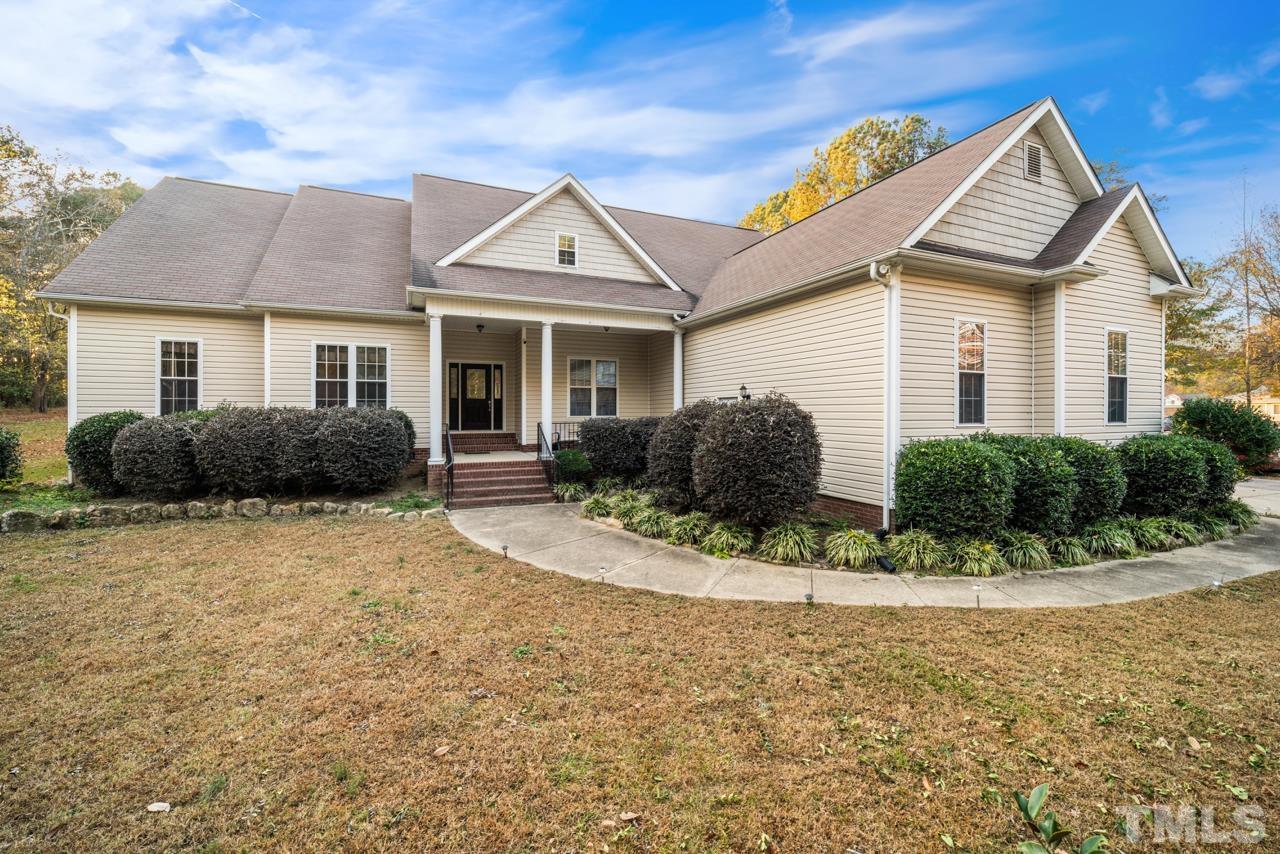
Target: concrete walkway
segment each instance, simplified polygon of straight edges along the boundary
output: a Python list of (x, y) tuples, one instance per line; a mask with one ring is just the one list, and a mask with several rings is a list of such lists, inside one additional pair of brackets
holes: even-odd
[(532, 565), (585, 579), (672, 594), (725, 599), (803, 602), (809, 593), (815, 602), (856, 605), (979, 606), (1009, 608), (1081, 606), (1123, 602), (1196, 588), (1280, 569), (1280, 519), (1264, 519), (1251, 531), (1228, 540), (1136, 559), (984, 579), (834, 571), (779, 566), (747, 559), (718, 559), (577, 517), (577, 505), (542, 505), (458, 510), (448, 515), (457, 531), (481, 545)]
[(1254, 477), (1237, 484), (1235, 491), (1236, 497), (1245, 502), (1261, 515), (1280, 517), (1280, 476), (1268, 476), (1266, 477)]

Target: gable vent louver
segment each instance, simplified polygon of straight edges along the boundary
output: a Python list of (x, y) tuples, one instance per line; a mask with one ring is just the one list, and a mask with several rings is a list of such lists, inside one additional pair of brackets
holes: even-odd
[(1024, 178), (1038, 182), (1042, 181), (1043, 153), (1042, 145), (1027, 141), (1024, 147)]

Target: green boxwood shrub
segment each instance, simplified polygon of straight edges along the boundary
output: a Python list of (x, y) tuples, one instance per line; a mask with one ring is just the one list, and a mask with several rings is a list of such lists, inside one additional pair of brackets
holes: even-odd
[(203, 424), (197, 420), (166, 416), (140, 420), (126, 426), (119, 431), (113, 444), (112, 453), (114, 478), (127, 493), (141, 497), (176, 499), (195, 493), (202, 484), (194, 453), (194, 440)]
[(919, 441), (907, 445), (899, 455), (896, 472), (895, 503), (896, 522), (901, 529), (921, 528), (943, 538), (991, 536), (1004, 526), (1012, 510), (1015, 466), (1005, 453), (990, 443), (957, 438)]
[(634, 418), (592, 418), (582, 422), (579, 426), (578, 448), (583, 452), (594, 470), (601, 475), (629, 478), (645, 473), (648, 466), (648, 451), (651, 440), (662, 419), (655, 417)]
[(1129, 438), (1115, 449), (1128, 482), (1123, 508), (1127, 513), (1140, 516), (1170, 516), (1179, 515), (1194, 510), (1207, 487), (1207, 468), (1202, 453), (1182, 435), (1145, 435)]
[(555, 452), (557, 478), (562, 482), (580, 483), (587, 480), (592, 470), (591, 464), (582, 451), (575, 449), (563, 449)]
[(1186, 440), (1200, 454), (1206, 465), (1206, 484), (1200, 500), (1205, 504), (1214, 505), (1230, 500), (1234, 493), (1235, 485), (1240, 478), (1242, 471), (1239, 461), (1227, 446), (1217, 441), (1188, 436)]
[(205, 486), (212, 492), (241, 497), (276, 494), (280, 489), (280, 419), (278, 410), (245, 407), (226, 410), (205, 423), (194, 440), (195, 459)]
[(1247, 471), (1256, 472), (1265, 467), (1270, 457), (1280, 449), (1280, 428), (1263, 414), (1241, 402), (1216, 399), (1187, 400), (1172, 418), (1172, 432), (1223, 443), (1236, 455)]
[(698, 506), (713, 516), (750, 526), (767, 527), (807, 508), (816, 496), (821, 470), (821, 445), (812, 416), (782, 394), (772, 393), (719, 407), (707, 421), (699, 435), (693, 457), (693, 477)]
[(0, 427), (0, 486), (6, 485), (18, 482), (21, 478), (23, 470), (23, 463), (19, 437), (16, 431)]
[(406, 459), (411, 461), (413, 456), (413, 450), (416, 445), (416, 433), (412, 419), (406, 413), (401, 410), (392, 408), (385, 411), (399, 420), (407, 436), (409, 452)]
[(130, 410), (122, 410), (103, 413), (87, 417), (70, 428), (65, 443), (65, 450), (70, 467), (78, 481), (91, 490), (106, 496), (117, 495), (122, 491), (122, 487), (113, 474), (112, 447), (118, 433), (128, 425), (141, 421), (144, 417), (141, 413)]
[(653, 435), (648, 453), (648, 477), (650, 485), (659, 492), (664, 502), (674, 507), (682, 509), (692, 507), (696, 497), (693, 480), (693, 457), (698, 437), (710, 417), (723, 407), (717, 401), (706, 399), (682, 407), (664, 419)]
[(275, 482), (283, 493), (305, 495), (312, 492), (325, 490), (330, 486), (320, 452), (319, 434), (331, 409), (273, 408), (275, 429), (277, 433)]
[(1072, 526), (1072, 509), (1078, 493), (1074, 472), (1062, 452), (1051, 444), (1032, 437), (1007, 434), (983, 433), (973, 437), (974, 441), (986, 442), (1002, 450), (1014, 464), (1013, 503), (1007, 522), (1010, 527), (1048, 537), (1068, 533)]
[(386, 410), (334, 408), (326, 412), (316, 433), (317, 449), (326, 479), (339, 491), (354, 493), (374, 492), (392, 486), (401, 479), (409, 450), (408, 437), (399, 418)]
[(1073, 529), (1077, 531), (1094, 522), (1116, 516), (1122, 507), (1126, 489), (1125, 475), (1115, 451), (1107, 446), (1078, 437), (1064, 436), (1048, 436), (1039, 440), (1060, 451), (1074, 473), (1078, 490), (1072, 510)]

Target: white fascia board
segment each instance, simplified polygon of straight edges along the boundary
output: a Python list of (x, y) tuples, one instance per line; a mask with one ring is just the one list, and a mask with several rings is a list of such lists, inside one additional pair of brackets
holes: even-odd
[(682, 290), (657, 263), (571, 173), (567, 173), (492, 224), (435, 262), (437, 266), (449, 266), (475, 251), (517, 221), (563, 190), (568, 188), (580, 202), (584, 204), (615, 238), (619, 240), (649, 272), (674, 291)]
[[(911, 233), (900, 245), (904, 248), (910, 247), (922, 239), (937, 223), (1026, 133), (1046, 116), (1051, 116), (1068, 143), (1071, 154), (1078, 160), (1088, 178), (1096, 198), (1105, 191), (1053, 99), (1049, 98), (1027, 116)], [(1055, 158), (1060, 152), (1054, 151)]]
[(585, 301), (562, 300), (514, 294), (508, 295), (447, 289), (406, 286), (406, 292), (411, 296), (423, 296), (424, 302), (431, 297), (476, 299), (505, 303), (525, 304), (618, 311), (669, 316), (682, 313), (689, 313), (689, 309), (641, 307), (610, 303), (600, 303)]
[[(1146, 219), (1156, 239), (1158, 254), (1163, 256), (1169, 268), (1177, 278), (1176, 284), (1193, 292), (1198, 293), (1186, 276), (1154, 212), (1139, 185), (1135, 184), (1104, 224), (1094, 235), (1088, 244), (1075, 260), (1074, 264), (1083, 264), (1110, 231), (1121, 216), (1127, 216), (1130, 209), (1136, 207)], [(1136, 234), (1135, 236), (1144, 252), (1150, 256), (1152, 248), (1149, 241), (1143, 241)]]

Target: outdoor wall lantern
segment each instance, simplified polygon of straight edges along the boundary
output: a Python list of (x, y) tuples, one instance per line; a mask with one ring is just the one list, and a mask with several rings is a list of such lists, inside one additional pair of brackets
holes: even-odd
[(740, 386), (739, 393), (740, 400), (749, 400), (751, 397), (745, 384)]
[(476, 328), (478, 333), (482, 333), (484, 329), (484, 324), (476, 324)]

